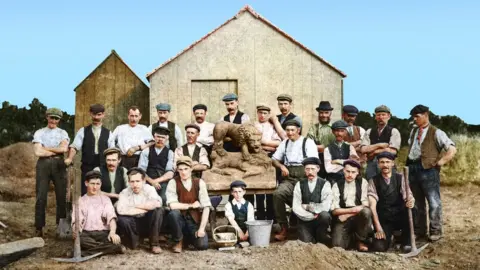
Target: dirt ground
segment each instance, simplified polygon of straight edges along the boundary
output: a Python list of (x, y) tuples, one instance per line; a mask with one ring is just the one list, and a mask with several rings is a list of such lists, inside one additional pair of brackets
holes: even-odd
[[(55, 203), (53, 191), (50, 192), (47, 213), (47, 230), (46, 245), (29, 256), (9, 265), (8, 269), (86, 269), (109, 268), (132, 269), (304, 269), (480, 269), (480, 186), (468, 185), (461, 187), (442, 187), (445, 238), (436, 243), (430, 244), (417, 258), (404, 259), (397, 255), (398, 251), (393, 250), (387, 253), (362, 253), (335, 248), (330, 249), (320, 244), (305, 244), (293, 239), (282, 244), (273, 243), (267, 248), (250, 247), (243, 249), (238, 248), (232, 251), (217, 251), (213, 245), (206, 251), (192, 251), (188, 250), (181, 254), (173, 254), (168, 249), (167, 243), (163, 243), (164, 253), (157, 255), (151, 254), (144, 249), (130, 250), (125, 255), (111, 255), (98, 258), (76, 265), (54, 262), (51, 257), (65, 257), (66, 252), (72, 248), (72, 242), (55, 240)], [(0, 220), (9, 227), (5, 229), (0, 228), (0, 244), (7, 242), (33, 237), (33, 221), (35, 200), (32, 196), (35, 188), (34, 171), (34, 158), (29, 154), (21, 154), (30, 147), (27, 143), (0, 149)]]

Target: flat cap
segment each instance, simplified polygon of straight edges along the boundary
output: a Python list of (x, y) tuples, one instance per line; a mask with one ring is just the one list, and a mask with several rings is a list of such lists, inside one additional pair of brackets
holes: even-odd
[(177, 159), (176, 164), (177, 167), (182, 164), (186, 165), (190, 167), (192, 167), (192, 159), (188, 156), (182, 156)]
[(85, 181), (87, 181), (93, 179), (101, 179), (102, 175), (101, 172), (93, 170), (92, 171), (88, 171), (85, 175)]
[(288, 94), (281, 94), (277, 97), (277, 101), (285, 101), (292, 102), (293, 100), (292, 96)]
[(137, 172), (141, 174), (143, 179), (146, 175), (146, 174), (145, 170), (139, 167), (134, 167), (130, 168), (127, 172), (127, 175), (130, 175), (130, 173), (135, 172)]
[(238, 100), (238, 96), (237, 95), (233, 93), (228, 93), (230, 94), (226, 94), (222, 99), (222, 101), (226, 102), (229, 101)]
[(188, 124), (185, 126), (185, 130), (189, 129), (187, 128), (192, 128), (197, 129), (198, 132), (200, 132), (200, 127), (196, 124)]
[(60, 109), (56, 108), (49, 108), (48, 110), (47, 108), (46, 115), (49, 116), (55, 116), (61, 118), (62, 118), (63, 114), (63, 113)]
[(411, 109), (410, 114), (411, 116), (415, 116), (413, 115), (429, 112), (429, 107), (428, 107), (420, 104), (418, 105), (417, 105)]
[(288, 120), (284, 122), (282, 126), (284, 126), (286, 128), (288, 126), (295, 126), (300, 128), (301, 126), (301, 125), (297, 120), (293, 119), (289, 120)]
[(321, 162), (319, 158), (315, 157), (309, 157), (305, 158), (302, 162), (303, 167), (304, 166), (309, 165), (321, 165)]
[(232, 189), (236, 187), (239, 187), (246, 188), (247, 186), (245, 182), (241, 180), (236, 180), (232, 182), (230, 186), (230, 189)]
[(344, 120), (337, 120), (339, 121), (335, 121), (332, 125), (332, 127), (331, 125), (332, 130), (339, 129), (345, 129), (349, 126), (348, 125)]
[(361, 167), (361, 164), (358, 162), (354, 160), (350, 159), (348, 160), (347, 160), (343, 162), (343, 166), (350, 165), (350, 166), (358, 168), (360, 171)]
[(319, 111), (332, 111), (333, 109), (330, 104), (329, 101), (321, 101), (319, 104), (319, 105), (316, 109), (317, 113)]
[(359, 111), (355, 106), (351, 105), (345, 105), (343, 108), (343, 112), (349, 115), (357, 115)]
[(95, 114), (104, 112), (105, 111), (105, 107), (101, 104), (94, 104), (90, 105), (90, 107), (89, 112), (90, 110), (90, 112)]
[(106, 156), (110, 154), (117, 153), (120, 157), (121, 151), (119, 148), (114, 147), (110, 147), (110, 148), (105, 149), (103, 153), (104, 156)]
[(383, 112), (390, 113), (391, 113), (390, 108), (385, 105), (381, 105), (375, 108), (375, 113)]
[(163, 135), (170, 135), (170, 132), (168, 128), (162, 126), (159, 126), (155, 127), (152, 131), (152, 135), (156, 134)]
[(169, 111), (170, 113), (171, 109), (171, 105), (167, 103), (160, 103), (156, 105), (157, 112), (158, 111)]
[(387, 158), (391, 160), (395, 160), (396, 156), (395, 154), (388, 152), (385, 151), (380, 153), (376, 156), (377, 160), (381, 159), (382, 158)]
[(262, 104), (263, 105), (257, 105), (256, 108), (257, 111), (261, 110), (268, 111), (270, 112), (271, 110), (271, 108), (267, 106)]
[(197, 105), (193, 106), (193, 112), (195, 112), (197, 110), (201, 109), (207, 111), (207, 106), (203, 104), (195, 104)]

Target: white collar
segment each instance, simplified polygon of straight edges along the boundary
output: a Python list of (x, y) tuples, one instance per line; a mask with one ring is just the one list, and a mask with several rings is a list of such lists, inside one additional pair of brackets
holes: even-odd
[(239, 204), (240, 204), (240, 206), (246, 203), (246, 201), (243, 197), (240, 201), (238, 201), (234, 198), (233, 200), (232, 198), (232, 205), (236, 205), (235, 206)]

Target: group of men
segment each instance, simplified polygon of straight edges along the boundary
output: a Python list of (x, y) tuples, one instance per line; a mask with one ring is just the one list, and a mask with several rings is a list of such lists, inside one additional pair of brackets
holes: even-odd
[[(455, 156), (455, 146), (445, 133), (429, 123), (429, 108), (422, 105), (415, 106), (410, 112), (416, 124), (410, 135), (408, 161), (411, 192), (406, 189), (402, 174), (396, 173), (394, 160), (401, 143), (400, 131), (388, 125), (391, 114), (390, 109), (383, 105), (375, 109), (376, 127), (366, 130), (354, 124), (359, 109), (350, 105), (342, 107), (342, 119), (331, 124), (332, 107), (328, 101), (321, 101), (317, 108), (318, 122), (309, 128), (306, 137), (302, 136), (302, 120), (292, 112), (293, 98), (287, 94), (277, 96), (279, 115), (271, 115), (271, 108), (265, 105), (258, 105), (255, 126), (262, 134), (261, 145), (277, 169), (277, 187), (273, 194), (245, 196), (250, 208), (256, 204), (256, 219), (274, 219), (281, 228), (274, 238), (279, 241), (287, 240), (289, 225), (297, 224), (299, 239), (306, 242), (318, 242), (347, 248), (353, 245), (359, 250), (367, 251), (370, 247), (381, 252), (389, 248), (393, 230), (402, 230), (402, 245), (408, 249), (410, 239), (406, 214), (406, 208), (414, 208), (416, 237), (427, 237), (426, 200), (429, 206), (429, 238), (434, 242), (442, 237), (442, 212), (439, 183), (439, 168)], [(205, 232), (211, 205), (220, 201), (209, 197), (205, 182), (201, 179), (202, 172), (210, 168), (214, 123), (206, 122), (207, 106), (199, 103), (193, 107), (194, 122), (185, 126), (186, 141), (179, 126), (169, 120), (171, 105), (164, 103), (156, 105), (159, 120), (149, 127), (139, 124), (142, 116), (139, 107), (133, 106), (128, 109), (128, 124), (120, 125), (112, 132), (102, 125), (106, 110), (102, 104), (90, 105), (91, 124), (80, 129), (70, 145), (67, 133), (57, 126), (63, 112), (54, 108), (47, 110), (48, 126), (35, 132), (33, 141), (35, 153), (39, 158), (37, 165), (37, 199), (35, 209), (35, 227), (37, 236), (43, 236), (47, 193), (50, 180), (54, 181), (57, 204), (57, 222), (65, 216), (66, 166), (70, 166), (77, 152), (82, 152), (82, 196), (80, 202), (80, 222), (81, 232), (79, 237), (86, 253), (97, 252), (124, 252), (123, 244), (135, 249), (144, 237), (148, 237), (152, 253), (160, 253), (161, 249), (158, 244), (161, 231), (168, 230), (174, 243), (173, 252), (181, 252), (185, 241), (199, 249), (207, 249), (208, 238)], [(234, 94), (228, 94), (222, 98), (228, 112), (221, 120), (239, 124), (250, 122), (250, 117), (239, 110), (238, 97)], [(228, 141), (223, 145), (228, 152), (239, 152), (240, 148)], [(362, 165), (366, 165), (365, 179), (362, 176)], [(248, 209), (241, 203), (235, 203), (235, 207)], [(287, 204), (294, 214), (287, 216)], [(369, 241), (373, 226), (373, 241)], [(439, 155), (443, 149), (447, 154)]]

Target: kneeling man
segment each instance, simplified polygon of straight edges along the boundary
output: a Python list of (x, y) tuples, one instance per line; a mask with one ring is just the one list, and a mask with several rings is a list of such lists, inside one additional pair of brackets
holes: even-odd
[(161, 197), (157, 193), (155, 188), (145, 183), (146, 174), (144, 170), (138, 167), (133, 167), (128, 172), (129, 182), (129, 186), (120, 193), (117, 205), (117, 211), (119, 215), (118, 222), (120, 231), (126, 245), (133, 249), (137, 247), (139, 243), (140, 236), (148, 236), (152, 253), (157, 254), (162, 251), (159, 245), (159, 230), (162, 224), (164, 213)]
[(353, 236), (359, 251), (368, 251), (368, 247), (365, 243), (371, 227), (371, 210), (370, 210), (367, 196), (368, 182), (362, 178), (359, 172), (361, 168), (361, 164), (354, 160), (347, 160), (343, 162), (343, 175), (332, 187), (333, 198), (332, 209), (332, 214), (334, 217), (332, 235), (332, 242), (333, 246), (341, 247), (345, 249), (349, 248)]
[(330, 183), (324, 179), (317, 176), (320, 169), (320, 160), (316, 157), (310, 157), (303, 160), (302, 164), (305, 168), (305, 174), (308, 179), (302, 179), (295, 184), (293, 195), (293, 204), (292, 208), (294, 213), (299, 217), (298, 226), (298, 232), (299, 240), (312, 243), (321, 242), (329, 246), (329, 238), (327, 232), (331, 219), (329, 211), (332, 203), (332, 192)]
[(407, 208), (413, 208), (415, 200), (410, 190), (408, 190), (408, 198), (406, 190), (405, 183), (403, 179), (403, 175), (392, 171), (394, 164), (395, 155), (389, 152), (383, 152), (377, 155), (378, 165), (382, 172), (369, 180), (368, 193), (369, 202), (373, 217), (373, 222), (375, 230), (375, 236), (372, 243), (374, 251), (387, 251), (390, 246), (392, 234), (394, 230), (401, 230), (401, 243), (405, 252), (409, 252), (411, 248), (410, 243), (410, 235), (408, 219), (408, 213)]
[(211, 203), (208, 194), (205, 182), (201, 179), (197, 178), (192, 178), (192, 159), (187, 156), (181, 156), (176, 162), (177, 171), (179, 175), (169, 181), (166, 192), (167, 200), (167, 204), (171, 210), (168, 215), (168, 219), (169, 225), (172, 231), (172, 239), (176, 243), (173, 248), (173, 252), (178, 253), (182, 252), (183, 242), (185, 241), (194, 245), (197, 250), (204, 250), (208, 248), (208, 237), (205, 231), (210, 211)]
[[(96, 171), (90, 171), (85, 174), (85, 185), (88, 192), (79, 199), (79, 214), (80, 236), (80, 242), (82, 250), (82, 256), (88, 256), (100, 252), (104, 254), (121, 253), (125, 253), (125, 247), (120, 244), (120, 237), (116, 234), (117, 224), (116, 222), (117, 218), (114, 208), (109, 197), (102, 194), (101, 189), (102, 184), (101, 173)], [(72, 217), (72, 229), (75, 225), (75, 208)], [(73, 232), (73, 238), (79, 237)]]

